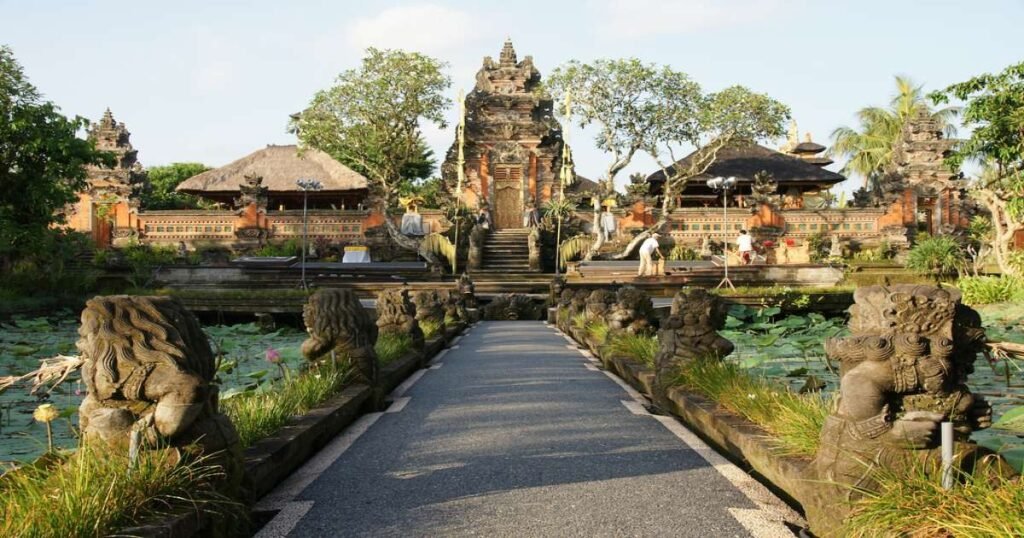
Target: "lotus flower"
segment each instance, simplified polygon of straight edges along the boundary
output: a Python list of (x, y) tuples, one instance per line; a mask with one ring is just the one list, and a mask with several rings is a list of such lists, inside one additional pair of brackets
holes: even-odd
[(268, 347), (265, 354), (267, 361), (274, 364), (277, 364), (281, 362), (281, 357), (279, 351), (271, 347)]
[(36, 409), (33, 413), (33, 417), (36, 421), (44, 423), (47, 429), (48, 451), (53, 452), (52, 428), (50, 423), (61, 415), (59, 411), (53, 404), (47, 403), (39, 406)]

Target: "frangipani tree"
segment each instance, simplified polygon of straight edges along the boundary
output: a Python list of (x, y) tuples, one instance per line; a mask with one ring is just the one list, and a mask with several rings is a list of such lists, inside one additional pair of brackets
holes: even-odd
[[(782, 134), (789, 111), (786, 106), (768, 97), (737, 86), (712, 94), (704, 94), (699, 84), (684, 73), (665, 66), (646, 64), (634, 58), (612, 60), (597, 60), (588, 64), (573, 61), (556, 69), (548, 79), (548, 88), (556, 98), (571, 90), (573, 97), (572, 119), (582, 127), (593, 125), (598, 129), (594, 144), (610, 156), (601, 181), (605, 197), (613, 194), (615, 176), (629, 165), (638, 152), (650, 153), (666, 173), (666, 196), (661, 217), (656, 224), (635, 238), (616, 258), (626, 258), (644, 238), (664, 225), (675, 196), (691, 177), (702, 173), (716, 160), (718, 149), (737, 137), (755, 138), (772, 137)], [(678, 152), (684, 148), (697, 149), (698, 155), (689, 168), (672, 167)], [(598, 234), (588, 256), (595, 254), (603, 246), (603, 236)]]
[[(421, 126), (427, 122), (442, 128), (447, 127), (443, 114), (451, 102), (444, 94), (450, 85), (450, 78), (442, 72), (446, 64), (428, 56), (414, 52), (368, 48), (360, 67), (342, 72), (332, 87), (317, 92), (307, 108), (293, 118), (292, 126), (302, 144), (322, 150), (367, 177), (370, 183), (371, 205), (386, 216), (389, 207), (398, 206), (397, 199), (405, 183), (423, 167), (425, 157)], [(419, 251), (419, 241), (401, 234), (390, 218), (385, 218), (385, 226), (391, 238), (402, 248)]]
[(966, 160), (978, 160), (984, 164), (985, 170), (973, 183), (970, 194), (990, 212), (993, 230), (992, 250), (1003, 274), (1020, 274), (1022, 268), (1010, 262), (1015, 234), (1024, 231), (1024, 62), (1007, 67), (1001, 73), (981, 75), (929, 95), (937, 103), (945, 103), (954, 98), (964, 102), (963, 115), (964, 126), (972, 129), (971, 136), (957, 147), (948, 160), (949, 165), (958, 169)]

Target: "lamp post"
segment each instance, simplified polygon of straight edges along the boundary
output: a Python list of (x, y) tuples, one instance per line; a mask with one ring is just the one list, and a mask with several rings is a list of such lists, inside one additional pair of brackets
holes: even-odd
[(730, 176), (729, 178), (717, 177), (707, 180), (707, 186), (716, 192), (721, 191), (723, 194), (723, 228), (725, 232), (725, 239), (723, 247), (724, 275), (722, 281), (716, 286), (716, 290), (724, 285), (728, 285), (729, 288), (736, 289), (729, 278), (728, 251), (728, 222), (727, 203), (729, 190), (735, 188), (737, 181), (735, 177)]
[(319, 191), (323, 187), (320, 181), (313, 179), (297, 179), (296, 184), (303, 192), (303, 231), (301, 261), (301, 285), (304, 290), (308, 288), (306, 280), (306, 263), (308, 235), (308, 220), (307, 216), (308, 204), (308, 193), (310, 190)]

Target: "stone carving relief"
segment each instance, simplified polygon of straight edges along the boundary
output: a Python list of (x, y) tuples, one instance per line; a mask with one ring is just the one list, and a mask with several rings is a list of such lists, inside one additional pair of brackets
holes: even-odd
[(443, 328), (445, 319), (445, 309), (439, 293), (435, 290), (421, 290), (413, 293), (412, 300), (416, 307), (416, 319), (420, 322), (428, 321), (438, 324)]
[(532, 298), (523, 294), (513, 293), (511, 294), (502, 294), (495, 297), (484, 309), (484, 317), (488, 320), (538, 320), (540, 317), (540, 310)]

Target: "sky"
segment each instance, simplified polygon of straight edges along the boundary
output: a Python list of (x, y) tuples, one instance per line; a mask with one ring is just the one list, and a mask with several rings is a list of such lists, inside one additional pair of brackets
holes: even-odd
[[(179, 0), (175, 2), (95, 0), (0, 0), (0, 43), (11, 47), (32, 83), (67, 114), (98, 120), (107, 107), (129, 128), (141, 162), (147, 167), (185, 161), (221, 166), (269, 144), (296, 143), (286, 129), (289, 114), (302, 110), (317, 90), (329, 87), (339, 72), (358, 66), (365, 47), (417, 50), (447, 62), (453, 101), (460, 88), (469, 93), (484, 56), (497, 57), (506, 36), (512, 39), (520, 59), (531, 54), (542, 76), (566, 61), (631, 57), (685, 71), (708, 92), (739, 84), (787, 103), (801, 130), (826, 145), (833, 128), (856, 124), (855, 112), (864, 106), (886, 104), (894, 91), (894, 75), (908, 75), (928, 91), (1024, 60), (1024, 43), (1018, 38), (1024, 21), (1024, 0), (958, 1), (910, 0), (691, 0), (497, 1), (475, 0), (377, 1), (320, 0), (264, 1)], [(579, 174), (599, 178), (609, 159), (592, 145), (593, 132), (573, 127), (570, 134)], [(456, 110), (452, 107), (448, 129), (424, 128), (425, 135), (436, 155), (443, 156), (453, 140)], [(633, 172), (653, 172), (654, 161), (642, 155), (618, 177), (620, 185)], [(843, 190), (855, 188), (859, 182), (851, 179)]]

